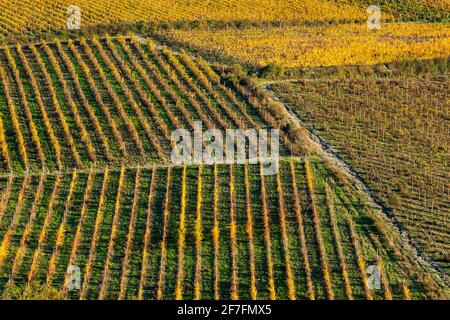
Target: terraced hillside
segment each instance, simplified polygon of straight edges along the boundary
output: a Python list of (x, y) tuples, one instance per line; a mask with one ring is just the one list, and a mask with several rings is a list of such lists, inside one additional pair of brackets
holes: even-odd
[[(0, 171), (39, 171), (44, 167), (51, 171), (57, 170), (119, 164), (125, 161), (130, 164), (157, 162), (167, 162), (171, 151), (171, 133), (178, 128), (193, 130), (196, 121), (200, 121), (204, 129), (249, 128), (265, 128), (269, 123), (272, 128), (284, 128), (281, 119), (247, 89), (237, 84), (231, 87), (223, 85), (220, 78), (205, 61), (193, 59), (185, 53), (177, 54), (165, 48), (157, 48), (150, 42), (145, 45), (128, 38), (108, 39), (45, 43), (27, 46), (6, 47), (0, 51), (0, 142), (1, 152)], [(299, 141), (285, 136), (285, 146), (292, 146), (291, 141)]]
[[(8, 285), (21, 285), (38, 281), (63, 290), (68, 265), (80, 266), (83, 280), (81, 290), (68, 293), (73, 299), (305, 299), (401, 299), (435, 297), (433, 273), (421, 266), (386, 221), (373, 210), (359, 193), (353, 190), (351, 184), (316, 157), (305, 160), (281, 160), (279, 175), (263, 176), (258, 165), (127, 168), (69, 172), (62, 174), (1, 177), (0, 236), (0, 291)], [(379, 290), (371, 290), (366, 268), (374, 265), (381, 269), (381, 283)]]
[[(274, 84), (273, 88), (301, 119), (334, 148), (371, 187), (388, 208), (393, 209), (393, 216), (408, 232), (416, 245), (430, 257), (448, 276), (450, 269), (449, 249), (450, 229), (449, 140), (450, 142), (449, 121), (448, 88), (450, 83), (445, 76), (427, 78), (416, 76), (388, 79), (375, 79), (371, 78), (312, 81), (307, 80), (292, 84)], [(441, 61), (442, 71), (446, 72), (446, 61)]]

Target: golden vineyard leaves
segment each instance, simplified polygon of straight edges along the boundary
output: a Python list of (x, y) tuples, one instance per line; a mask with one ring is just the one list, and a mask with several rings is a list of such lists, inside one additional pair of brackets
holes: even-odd
[(256, 66), (264, 66), (273, 63), (286, 67), (300, 67), (329, 66), (355, 64), (367, 65), (402, 60), (429, 59), (447, 57), (450, 51), (450, 24), (401, 23), (383, 24), (381, 30), (375, 32), (371, 31), (364, 23), (360, 24), (347, 24), (327, 26), (295, 26), (276, 28), (255, 27), (243, 30), (227, 29), (218, 31), (200, 30), (174, 30), (161, 33), (161, 36), (171, 41), (179, 42), (199, 50), (204, 53), (222, 56), (226, 58)]

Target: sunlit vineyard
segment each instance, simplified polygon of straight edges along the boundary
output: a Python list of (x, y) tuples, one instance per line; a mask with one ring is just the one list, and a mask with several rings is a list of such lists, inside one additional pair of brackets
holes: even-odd
[(66, 29), (67, 9), (70, 5), (76, 5), (81, 8), (83, 26), (90, 27), (101, 25), (119, 23), (158, 22), (184, 22), (200, 20), (205, 21), (270, 21), (293, 20), (297, 21), (310, 20), (320, 20), (365, 19), (365, 9), (361, 6), (348, 4), (342, 1), (296, 0), (281, 1), (273, 0), (264, 0), (254, 7), (254, 2), (250, 0), (189, 1), (181, 0), (133, 0), (129, 1), (113, 0), (78, 1), (60, 0), (21, 1), (13, 0), (4, 0), (0, 6), (0, 29), (4, 35), (24, 33), (32, 35), (41, 32), (55, 31)]
[(1, 172), (30, 170), (39, 171), (43, 168), (51, 171), (65, 169), (86, 168), (108, 164), (133, 163), (168, 162), (171, 149), (171, 131), (180, 128), (193, 130), (195, 121), (200, 121), (205, 128), (264, 128), (269, 123), (278, 128), (278, 120), (248, 92), (238, 85), (232, 88), (223, 85), (218, 74), (206, 63), (192, 58), (186, 54), (177, 54), (166, 48), (158, 48), (151, 42), (144, 44), (128, 38), (47, 43), (43, 42), (35, 45), (7, 47), (0, 51), (0, 76), (2, 85), (0, 89), (0, 120)]
[[(65, 273), (68, 266), (74, 264), (82, 269), (83, 281), (81, 290), (68, 292), (72, 299), (283, 299), (396, 299), (433, 297), (436, 288), (430, 287), (426, 274), (417, 268), (417, 263), (407, 248), (401, 248), (400, 239), (366, 203), (364, 199), (320, 160), (312, 158), (306, 161), (290, 160), (281, 161), (279, 175), (263, 176), (258, 165), (179, 167), (142, 167), (68, 172), (63, 174), (40, 174), (29, 176), (1, 177), (0, 184), (7, 192), (3, 195), (0, 210), (1, 225), (0, 288), (13, 284), (20, 285), (39, 281), (64, 290)], [(382, 266), (382, 290), (369, 290), (366, 269), (370, 265)]]
[(386, 205), (394, 209), (394, 216), (406, 229), (415, 241), (447, 274), (450, 266), (448, 233), (450, 208), (449, 167), (449, 110), (447, 90), (450, 84), (447, 78), (415, 78), (375, 80), (376, 79), (332, 80), (316, 82), (304, 81), (294, 84), (275, 85), (273, 89), (287, 101), (302, 120), (310, 124), (315, 131), (330, 143), (345, 159), (377, 192)]
[(191, 22), (207, 24), (216, 22), (227, 23), (234, 23), (249, 22), (253, 23), (270, 22), (303, 22), (320, 21), (324, 22), (355, 21), (364, 22), (367, 18), (366, 9), (368, 5), (378, 5), (384, 10), (384, 21), (414, 20), (431, 21), (443, 21), (448, 20), (450, 13), (450, 7), (446, 0), (427, 1), (423, 0), (390, 1), (340, 0), (329, 0), (325, 1), (313, 0), (269, 0), (259, 1), (255, 7), (253, 0), (220, 0), (216, 1), (202, 0), (193, 1), (179, 0), (97, 0), (93, 1), (81, 0), (76, 1), (62, 0), (42, 0), (34, 1), (4, 0), (0, 5), (0, 36), (12, 39), (16, 36), (25, 36), (38, 37), (41, 33), (65, 32), (68, 14), (67, 10), (70, 5), (76, 5), (81, 9), (82, 17), (82, 24), (84, 29), (95, 28), (106, 26), (112, 27), (116, 24), (126, 25), (131, 29), (146, 23), (159, 24), (175, 26)]
[(253, 66), (262, 67), (272, 64), (293, 68), (298, 67), (306, 67), (352, 65), (368, 65), (403, 60), (430, 59), (447, 57), (450, 51), (450, 24), (431, 24), (415, 23), (387, 24), (380, 30), (376, 32), (371, 31), (365, 24), (346, 24), (327, 26), (256, 27), (240, 30), (230, 28), (218, 30), (177, 30), (161, 31), (158, 36), (165, 41), (171, 43), (188, 47), (194, 51), (220, 58), (231, 63), (244, 63)]
[(449, 105), (450, 5), (448, 0), (39, 0), (2, 0), (0, 4), (0, 300), (43, 299), (101, 300), (394, 300), (449, 299), (450, 245)]

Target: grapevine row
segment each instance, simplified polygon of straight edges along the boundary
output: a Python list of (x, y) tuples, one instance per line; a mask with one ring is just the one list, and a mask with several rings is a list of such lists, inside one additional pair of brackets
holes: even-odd
[[(91, 90), (93, 93), (97, 104), (101, 109), (106, 118), (116, 140), (119, 145), (119, 149), (124, 157), (128, 157), (128, 152), (121, 132), (120, 131), (116, 122), (113, 118), (110, 112), (109, 107), (105, 104), (98, 87), (95, 82), (93, 78), (92, 72), (86, 62), (82, 58), (80, 53), (73, 43), (69, 40), (68, 46), (75, 58), (78, 64), (80, 65), (84, 75), (87, 80)], [(59, 52), (63, 52), (61, 45), (57, 42), (56, 44), (58, 48)], [(78, 92), (82, 92), (81, 87)]]
[(181, 206), (178, 230), (178, 253), (177, 276), (175, 294), (175, 300), (181, 300), (183, 296), (184, 271), (185, 263), (185, 253), (184, 253), (186, 238), (186, 201), (187, 183), (186, 181), (187, 167), (185, 163), (182, 170), (181, 191)]
[(200, 300), (202, 296), (202, 284), (202, 274), (201, 276), (202, 268), (202, 241), (203, 237), (202, 216), (202, 206), (203, 184), (202, 174), (203, 172), (203, 166), (199, 165), (198, 171), (197, 190), (197, 203), (196, 208), (195, 231), (195, 238), (196, 260), (195, 270), (194, 289), (194, 300)]
[[(42, 98), (41, 91), (39, 88), (37, 80), (22, 49), (21, 45), (17, 45), (16, 50), (19, 56), (21, 62), (24, 67), (32, 86), (43, 120), (48, 133), (55, 149), (58, 168), (63, 167), (60, 163), (61, 159), (60, 149), (61, 150), (60, 144), (57, 139), (52, 125)], [(67, 122), (61, 110), (55, 105), (58, 117), (60, 122), (62, 122), (63, 131), (67, 142), (71, 151), (73, 157), (77, 166), (81, 166), (81, 160), (78, 152), (75, 145), (74, 140), (70, 131), (68, 127)], [(57, 103), (54, 100), (53, 103)]]
[(231, 300), (239, 300), (238, 282), (238, 278), (237, 263), (238, 259), (237, 242), (237, 236), (236, 213), (235, 185), (234, 170), (234, 166), (231, 164), (229, 167), (229, 177), (230, 199), (230, 220), (229, 218), (230, 224), (231, 260), (232, 279), (231, 277)]
[[(135, 126), (127, 114), (121, 101), (117, 94), (111, 86), (109, 81), (105, 73), (90, 47), (84, 39), (82, 39), (81, 44), (87, 55), (90, 62), (94, 67), (96, 71), (100, 76), (102, 82), (106, 88), (108, 93), (117, 109), (122, 120), (126, 125), (127, 130), (130, 134), (133, 141), (139, 152), (141, 157), (145, 159), (145, 151), (143, 147), (142, 142), (137, 131)], [(92, 43), (96, 44), (95, 39)]]
[(107, 166), (103, 174), (103, 180), (102, 187), (99, 199), (99, 203), (96, 215), (93, 234), (90, 248), (86, 266), (85, 265), (84, 272), (83, 284), (80, 293), (80, 300), (84, 300), (87, 296), (88, 290), (92, 275), (92, 271), (96, 255), (96, 251), (101, 234), (101, 226), (103, 222), (104, 216), (105, 205), (107, 201), (106, 196), (109, 180), (109, 170)]
[(252, 300), (256, 300), (258, 296), (258, 293), (256, 281), (255, 251), (254, 238), (254, 226), (252, 209), (251, 204), (250, 177), (249, 179), (249, 166), (246, 162), (244, 169), (245, 190), (246, 204), (246, 212), (247, 218), (246, 231), (248, 240), (249, 260), (250, 282), (250, 294)]
[(25, 193), (29, 186), (31, 180), (31, 176), (27, 176), (24, 180), (21, 188), (19, 192), (16, 206), (8, 228), (6, 232), (3, 236), (3, 238), (0, 244), (0, 269), (2, 268), (10, 248), (10, 244), (12, 235), (17, 225), (19, 217), (20, 217), (20, 213), (24, 204), (25, 199)]
[(40, 177), (39, 183), (38, 187), (36, 191), (34, 200), (27, 223), (22, 234), (19, 247), (16, 252), (14, 258), (10, 275), (7, 286), (10, 286), (14, 284), (14, 279), (19, 270), (24, 258), (28, 243), (30, 235), (38, 213), (38, 208), (42, 200), (43, 196), (44, 185), (46, 177), (43, 172)]
[[(87, 209), (89, 201), (92, 195), (91, 194), (93, 185), (93, 181), (95, 174), (91, 168), (91, 170), (87, 178), (87, 182), (83, 198), (83, 202), (77, 227), (74, 238), (72, 244), (72, 249), (70, 255), (68, 266), (76, 265), (77, 257), (79, 249), (81, 239), (84, 225), (85, 225), (87, 217)], [(67, 289), (68, 277), (66, 276), (64, 288)]]
[[(29, 166), (27, 148), (26, 150), (25, 142), (20, 124), (18, 118), (15, 104), (11, 96), (10, 89), (10, 85), (5, 72), (4, 68), (0, 65), (0, 75), (2, 82), (2, 86), (3, 86), (9, 109), (9, 112), (11, 116), (13, 127), (18, 140), (19, 148), (20, 153), (26, 169)], [(10, 65), (13, 59), (8, 48), (4, 51)], [(18, 72), (14, 63), (11, 68)], [(28, 118), (29, 122), (31, 126), (31, 122), (30, 118)], [(28, 117), (29, 112), (26, 112), (27, 116)], [(24, 110), (27, 110), (26, 106)]]
[[(156, 135), (146, 117), (140, 108), (124, 81), (118, 70), (113, 63), (98, 41), (94, 41), (94, 43), (98, 49), (100, 54), (111, 70), (115, 79), (119, 82), (126, 96), (129, 103), (132, 107), (134, 112), (138, 115), (139, 119), (157, 154), (160, 159), (164, 158), (162, 148), (158, 142), (159, 140)], [(141, 98), (149, 108), (157, 125), (162, 129), (165, 135), (166, 139), (169, 139), (169, 132), (164, 122), (160, 119), (155, 107), (147, 97), (144, 92), (138, 81), (133, 77), (132, 72), (126, 65), (122, 58), (113, 50), (113, 55), (117, 61), (118, 60), (121, 67), (124, 70), (126, 77), (132, 81), (134, 87), (139, 93)], [(110, 41), (107, 41), (108, 46), (112, 51)]]
[(298, 184), (295, 169), (295, 164), (293, 160), (289, 162), (291, 177), (292, 177), (293, 199), (294, 200), (296, 217), (298, 228), (298, 233), (299, 239), (303, 260), (306, 275), (307, 285), (307, 297), (311, 300), (315, 300), (314, 288), (313, 281), (312, 273), (310, 264), (309, 259), (308, 249), (306, 241), (306, 236), (304, 227), (302, 210), (300, 200), (298, 189)]
[(288, 233), (286, 223), (287, 217), (285, 209), (283, 189), (279, 170), (276, 175), (277, 177), (277, 190), (278, 198), (279, 214), (280, 224), (282, 236), (283, 248), (285, 260), (286, 274), (286, 280), (288, 289), (288, 293), (289, 299), (294, 300), (296, 299), (296, 291), (291, 262), (289, 254), (289, 246)]
[[(160, 55), (154, 47), (154, 44), (151, 42), (147, 42), (147, 47), (150, 52), (153, 56), (160, 68), (164, 70), (165, 73), (169, 78), (172, 83), (175, 84), (182, 94), (187, 99), (190, 104), (195, 110), (199, 116), (202, 122), (209, 128), (213, 128), (215, 127), (213, 123), (210, 119), (205, 113), (204, 108), (200, 104), (195, 98), (193, 93), (188, 91), (188, 90), (184, 84), (179, 78), (177, 74), (170, 66)], [(151, 64), (145, 53), (138, 43), (135, 46), (144, 60), (148, 69), (152, 71), (153, 74), (158, 74), (159, 72), (156, 66)], [(180, 105), (182, 100), (176, 99), (175, 94), (171, 94), (176, 101), (181, 101), (176, 105)]]
[[(63, 50), (59, 41), (57, 41), (56, 46), (57, 52), (61, 58), (64, 65), (69, 71), (70, 76), (74, 83), (77, 93), (81, 100), (81, 103), (84, 107), (100, 140), (106, 155), (107, 160), (111, 161), (112, 159), (109, 143), (103, 132), (103, 130), (97, 117), (91, 105), (85, 95), (81, 87), (78, 75), (72, 62)], [(69, 104), (76, 108), (76, 104), (75, 101), (62, 72), (61, 67), (50, 47), (44, 42), (42, 42), (42, 46), (48, 57), (55, 71), (59, 81), (63, 87), (64, 94)]]
[(39, 234), (37, 246), (34, 251), (30, 268), (28, 272), (27, 281), (28, 284), (35, 280), (41, 265), (41, 260), (45, 244), (47, 239), (47, 235), (50, 231), (50, 224), (53, 218), (54, 212), (54, 207), (58, 194), (58, 192), (61, 186), (61, 176), (59, 173), (56, 178), (52, 192), (50, 198), (44, 222)]
[(58, 263), (59, 252), (63, 246), (65, 240), (67, 228), (68, 228), (67, 221), (71, 206), (74, 200), (74, 195), (75, 189), (78, 179), (78, 174), (77, 170), (74, 170), (72, 176), (67, 197), (65, 203), (65, 207), (63, 215), (62, 220), (57, 229), (56, 239), (48, 265), (47, 276), (46, 280), (47, 284), (51, 284), (55, 275)]
[(342, 272), (342, 277), (345, 284), (345, 289), (348, 300), (353, 300), (353, 294), (349, 278), (348, 271), (344, 251), (343, 251), (341, 238), (336, 220), (336, 216), (335, 214), (333, 196), (332, 191), (329, 185), (330, 184), (326, 184), (325, 189), (326, 199), (328, 211), (330, 219), (330, 222), (332, 229), (337, 249), (339, 260), (340, 265)]
[[(49, 55), (49, 59), (54, 69), (59, 81), (63, 87), (64, 94), (66, 99), (67, 99), (68, 105), (75, 120), (75, 122), (80, 132), (82, 142), (86, 145), (89, 157), (92, 162), (96, 162), (96, 153), (88, 132), (82, 120), (77, 107), (71, 96), (71, 94), (68, 88), (58, 64), (53, 55)], [(49, 73), (44, 63), (40, 53), (33, 44), (28, 48), (30, 48), (43, 74), (50, 92), (52, 96), (52, 100), (55, 107), (58, 113), (63, 120), (63, 125), (68, 127), (67, 122), (65, 119), (64, 115), (57, 97), (56, 91), (54, 87)]]

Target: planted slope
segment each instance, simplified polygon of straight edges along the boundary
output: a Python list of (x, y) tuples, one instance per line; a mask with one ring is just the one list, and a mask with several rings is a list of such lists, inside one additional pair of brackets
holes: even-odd
[[(2, 194), (1, 218), (0, 286), (21, 285), (35, 281), (45, 282), (64, 291), (68, 265), (80, 266), (82, 282), (80, 290), (68, 292), (73, 299), (291, 299), (397, 299), (434, 297), (433, 281), (401, 245), (398, 238), (346, 182), (342, 181), (319, 160), (313, 158), (305, 161), (290, 159), (281, 161), (279, 175), (262, 176), (259, 165), (249, 165), (158, 168), (126, 168), (102, 171), (79, 171), (58, 175), (35, 175), (27, 177), (1, 178)], [(370, 290), (371, 279), (366, 269), (377, 266), (381, 272), (380, 289)]]
[(274, 116), (251, 92), (240, 86), (225, 87), (219, 75), (204, 61), (192, 58), (184, 53), (178, 54), (166, 48), (158, 48), (150, 42), (144, 45), (132, 39), (119, 38), (47, 43), (26, 46), (6, 47), (0, 50), (0, 78), (2, 85), (0, 89), (0, 171), (7, 172), (39, 171), (44, 167), (50, 170), (82, 168), (107, 164), (165, 162), (169, 160), (171, 149), (171, 135), (174, 130), (182, 128), (192, 131), (197, 121), (201, 122), (204, 131), (211, 128), (223, 130), (229, 128), (266, 128), (269, 123), (272, 128), (282, 127), (278, 116)]

